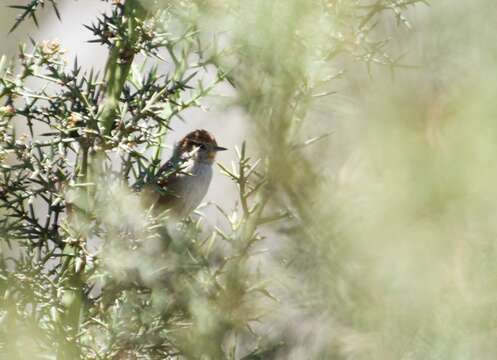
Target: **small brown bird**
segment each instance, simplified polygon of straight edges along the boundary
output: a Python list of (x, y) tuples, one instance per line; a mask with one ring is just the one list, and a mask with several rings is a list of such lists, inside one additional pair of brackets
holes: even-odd
[(176, 144), (171, 158), (160, 168), (156, 184), (164, 191), (147, 189), (147, 198), (155, 205), (156, 209), (161, 211), (170, 209), (173, 216), (180, 219), (189, 215), (200, 203), (206, 194), (212, 178), (212, 166), (218, 151), (228, 150), (226, 148), (218, 146), (214, 137), (207, 130), (199, 129), (189, 133)]

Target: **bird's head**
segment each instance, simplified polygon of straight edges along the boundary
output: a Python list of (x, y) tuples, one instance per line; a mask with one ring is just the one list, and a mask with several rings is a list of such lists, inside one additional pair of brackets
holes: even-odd
[(217, 152), (227, 150), (226, 148), (218, 146), (214, 137), (207, 130), (199, 129), (189, 133), (178, 142), (175, 149), (175, 156), (182, 158), (186, 156), (192, 156), (195, 160), (211, 164), (214, 162)]

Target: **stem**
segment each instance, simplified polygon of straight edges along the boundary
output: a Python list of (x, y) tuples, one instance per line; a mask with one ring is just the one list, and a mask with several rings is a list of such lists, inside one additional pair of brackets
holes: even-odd
[(123, 22), (127, 22), (127, 37), (116, 42), (115, 46), (111, 49), (105, 71), (105, 82), (107, 85), (103, 101), (97, 115), (100, 127), (104, 135), (109, 135), (112, 128), (113, 123), (119, 103), (120, 96), (131, 67), (136, 52), (135, 45), (138, 39), (138, 30), (137, 32), (138, 19), (143, 19), (146, 13), (138, 0), (127, 0), (124, 6), (123, 13)]
[(244, 141), (242, 145), (240, 164), (239, 162), (239, 188), (240, 200), (244, 214), (245, 217), (248, 218), (250, 214), (249, 208), (247, 202), (247, 200), (246, 187), (245, 187), (247, 179), (245, 177), (245, 161), (242, 161), (242, 159), (245, 159), (245, 154), (246, 144)]
[[(110, 52), (105, 71), (105, 81), (107, 85), (102, 103), (97, 114), (97, 125), (104, 135), (109, 135), (119, 106), (119, 100), (136, 52), (135, 46), (138, 40), (137, 24), (146, 12), (137, 0), (127, 0), (123, 9), (122, 20), (127, 26), (126, 36), (117, 42)], [(65, 267), (67, 272), (66, 277), (66, 311), (64, 315), (64, 321), (69, 330), (69, 340), (62, 345), (58, 356), (63, 359), (76, 359), (81, 357), (81, 350), (76, 341), (77, 335), (80, 331), (80, 323), (81, 313), (85, 304), (84, 283), (82, 277), (85, 266), (84, 258), (80, 258), (79, 250), (86, 242), (85, 235), (78, 233), (80, 244), (69, 244), (65, 246), (64, 253), (72, 256), (67, 257)], [(102, 159), (101, 154), (93, 154), (89, 151), (91, 143), (82, 142), (80, 146), (80, 153), (82, 164), (80, 170), (79, 178), (83, 181), (93, 180), (100, 175), (98, 165)], [(84, 195), (90, 199), (95, 195), (88, 188)], [(72, 214), (77, 226), (81, 220), (79, 214)], [(81, 260), (81, 264), (76, 266), (77, 259)]]

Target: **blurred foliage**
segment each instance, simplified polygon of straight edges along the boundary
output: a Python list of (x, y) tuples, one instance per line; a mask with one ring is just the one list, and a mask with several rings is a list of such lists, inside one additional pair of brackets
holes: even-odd
[[(61, 43), (50, 41), (23, 46), (14, 62), (0, 60), (0, 167), (1, 254), (0, 265), (0, 349), (8, 358), (49, 357), (63, 358), (313, 359), (494, 359), (497, 353), (495, 331), (495, 203), (492, 196), (496, 175), (492, 162), (495, 151), (495, 48), (492, 29), (485, 27), (497, 10), (491, 1), (481, 0), (476, 14), (468, 4), (439, 3), (428, 9), (424, 0), (276, 0), (132, 1), (109, 1), (109, 11), (87, 26), (93, 42), (110, 49), (105, 70), (101, 75), (77, 63), (66, 64)], [(183, 118), (184, 111), (201, 105), (208, 95), (228, 84), (234, 89), (227, 105), (243, 110), (251, 132), (250, 140), (239, 145), (233, 166), (219, 165), (220, 171), (237, 185), (238, 199), (234, 210), (218, 209), (224, 223), (212, 230), (199, 213), (174, 225), (166, 214), (158, 214), (142, 206), (140, 190), (145, 180), (156, 176), (172, 121)], [(48, 2), (33, 0), (21, 6), (16, 28)]]

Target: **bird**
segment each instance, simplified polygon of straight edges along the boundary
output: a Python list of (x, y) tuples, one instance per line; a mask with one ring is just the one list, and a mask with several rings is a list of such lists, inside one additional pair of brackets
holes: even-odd
[(175, 146), (171, 158), (162, 165), (154, 179), (146, 188), (146, 205), (153, 205), (156, 211), (161, 211), (169, 210), (172, 217), (179, 219), (186, 218), (201, 202), (208, 190), (212, 177), (213, 171), (212, 166), (219, 151), (224, 151), (228, 149), (217, 145), (214, 135), (203, 129), (197, 129), (184, 136)]

